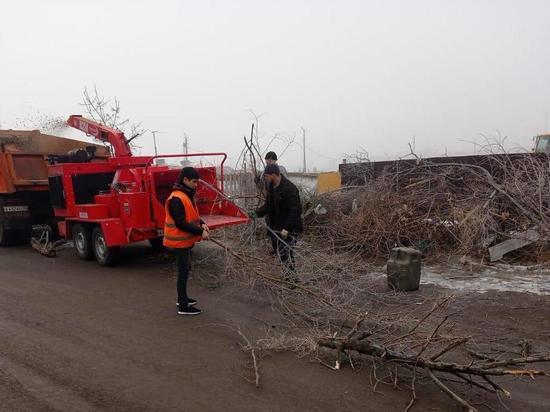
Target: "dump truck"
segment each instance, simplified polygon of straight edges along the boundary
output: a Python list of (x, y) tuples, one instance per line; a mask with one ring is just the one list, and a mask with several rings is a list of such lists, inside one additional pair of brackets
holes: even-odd
[(57, 223), (50, 202), (47, 166), (49, 158), (83, 158), (93, 151), (95, 162), (106, 158), (110, 154), (106, 147), (76, 140), (41, 133), (37, 130), (0, 130), (0, 246), (7, 246), (28, 242), (31, 235), (33, 226), (44, 225), (56, 229)]
[(58, 221), (59, 235), (73, 241), (76, 255), (82, 259), (95, 259), (102, 267), (115, 265), (120, 247), (136, 242), (149, 241), (153, 247), (161, 247), (165, 218), (165, 202), (178, 178), (181, 168), (155, 162), (159, 158), (168, 159), (202, 157), (208, 156), (219, 159), (219, 166), (196, 167), (201, 179), (195, 197), (196, 206), (202, 218), (211, 229), (249, 222), (249, 216), (223, 194), (223, 166), (227, 157), (226, 153), (174, 154), (147, 156), (134, 156), (130, 144), (122, 132), (78, 115), (69, 116), (67, 124), (111, 146), (112, 156), (100, 162), (91, 162), (84, 158), (67, 161), (63, 159), (55, 160), (48, 168), (48, 176), (51, 206)]

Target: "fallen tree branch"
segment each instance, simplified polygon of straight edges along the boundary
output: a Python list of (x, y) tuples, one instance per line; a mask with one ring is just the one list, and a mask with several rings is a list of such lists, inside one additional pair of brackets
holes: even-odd
[[(420, 368), (426, 371), (431, 378), (450, 396), (465, 407), (475, 409), (447, 387), (435, 376), (434, 372), (453, 375), (472, 385), (491, 392), (501, 392), (509, 397), (510, 393), (492, 381), (489, 376), (503, 376), (507, 375), (518, 376), (546, 376), (546, 373), (540, 370), (528, 369), (509, 369), (508, 366), (523, 366), (527, 364), (541, 362), (550, 362), (550, 354), (527, 357), (506, 359), (499, 361), (485, 360), (475, 366), (473, 361), (465, 364), (435, 361), (442, 355), (466, 342), (470, 338), (463, 338), (452, 343), (436, 354), (427, 359), (416, 355), (410, 355), (392, 350), (387, 347), (375, 343), (367, 339), (362, 339), (330, 338), (322, 338), (317, 341), (320, 346), (335, 349), (339, 351), (352, 350), (387, 361), (392, 361), (415, 368)], [(492, 389), (484, 386), (474, 380), (476, 376), (483, 379), (491, 385)], [(439, 322), (438, 327), (443, 323)]]
[(251, 266), (247, 260), (234, 251), (228, 246), (217, 240), (210, 237), (210, 241), (219, 246), (243, 263), (258, 276), (270, 282), (280, 284), (286, 286), (287, 289), (292, 290), (300, 290), (310, 295), (318, 300), (328, 306), (334, 306), (330, 302), (325, 299), (320, 295), (301, 285), (282, 279), (267, 275), (258, 271), (255, 267)]
[(440, 388), (457, 402), (467, 409), (470, 412), (477, 412), (477, 409), (472, 406), (467, 402), (451, 390), (438, 379), (433, 373), (430, 369), (425, 369), (428, 375)]
[(260, 386), (260, 378), (258, 362), (257, 356), (255, 352), (255, 349), (249, 340), (242, 332), (239, 327), (237, 331), (241, 338), (245, 341), (246, 345), (241, 345), (241, 348), (246, 351), (249, 351), (252, 359), (255, 376), (255, 385), (258, 389)]
[(508, 359), (503, 361), (480, 364), (475, 366), (471, 363), (467, 364), (461, 364), (446, 362), (439, 362), (400, 353), (374, 343), (366, 339), (360, 341), (352, 340), (343, 341), (342, 339), (334, 338), (321, 338), (318, 342), (319, 345), (334, 349), (342, 348), (343, 349), (354, 350), (361, 353), (382, 358), (386, 360), (396, 361), (404, 364), (413, 365), (426, 369), (449, 373), (462, 373), (483, 376), (483, 375), (494, 376), (512, 375), (519, 376), (546, 376), (545, 372), (538, 370), (506, 369), (502, 368), (503, 366), (520, 365), (538, 362), (550, 362), (550, 354), (533, 357)]
[(467, 342), (472, 338), (470, 337), (465, 337), (452, 342), (446, 347), (436, 354), (430, 357), (430, 360), (435, 361), (446, 353)]

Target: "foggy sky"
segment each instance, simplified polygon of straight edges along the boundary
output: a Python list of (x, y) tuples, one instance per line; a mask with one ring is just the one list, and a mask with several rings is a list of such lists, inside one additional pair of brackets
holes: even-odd
[[(44, 116), (63, 117), (80, 113), (83, 88), (96, 86), (102, 95), (120, 99), (123, 115), (151, 130), (157, 130), (159, 153), (181, 152), (183, 134), (189, 135), (191, 151), (227, 151), (233, 164), (242, 148), (242, 136), (250, 134), (251, 110), (260, 115), (260, 134), (265, 145), (278, 132), (301, 143), (301, 127), (306, 128), (307, 167), (333, 171), (344, 156), (364, 149), (372, 159), (396, 158), (409, 152), (408, 143), (414, 141), (416, 151), (424, 156), (473, 153), (482, 136), (508, 137), (508, 146), (532, 147), (532, 136), (550, 127), (550, 1), (469, 0), (363, 1), (164, 1), (1, 1), (0, 5), (0, 127), (15, 128), (24, 120)], [(301, 167), (301, 146), (294, 144), (284, 154), (279, 162), (294, 171)], [(142, 155), (154, 152), (150, 132), (139, 138)], [(278, 140), (269, 148), (278, 152), (287, 144)], [(70, 136), (83, 137), (76, 130)]]

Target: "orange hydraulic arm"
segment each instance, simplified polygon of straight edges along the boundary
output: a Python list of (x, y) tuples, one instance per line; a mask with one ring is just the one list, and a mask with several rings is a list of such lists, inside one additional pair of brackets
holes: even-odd
[(67, 121), (69, 125), (84, 132), (88, 135), (90, 135), (101, 141), (110, 143), (112, 145), (115, 157), (130, 157), (132, 154), (129, 142), (121, 131), (114, 129), (85, 118), (80, 115), (71, 115)]

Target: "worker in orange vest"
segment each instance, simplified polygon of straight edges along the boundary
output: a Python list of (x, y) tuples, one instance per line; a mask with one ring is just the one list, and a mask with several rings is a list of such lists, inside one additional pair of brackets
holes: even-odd
[(201, 219), (194, 198), (199, 179), (199, 173), (192, 167), (184, 167), (179, 174), (178, 181), (174, 185), (171, 193), (165, 203), (165, 210), (166, 214), (163, 245), (174, 250), (176, 257), (177, 276), (178, 314), (183, 315), (199, 315), (202, 311), (196, 307), (196, 300), (187, 296), (187, 282), (189, 274), (190, 250), (196, 243), (202, 240), (208, 240), (210, 234), (208, 226)]

